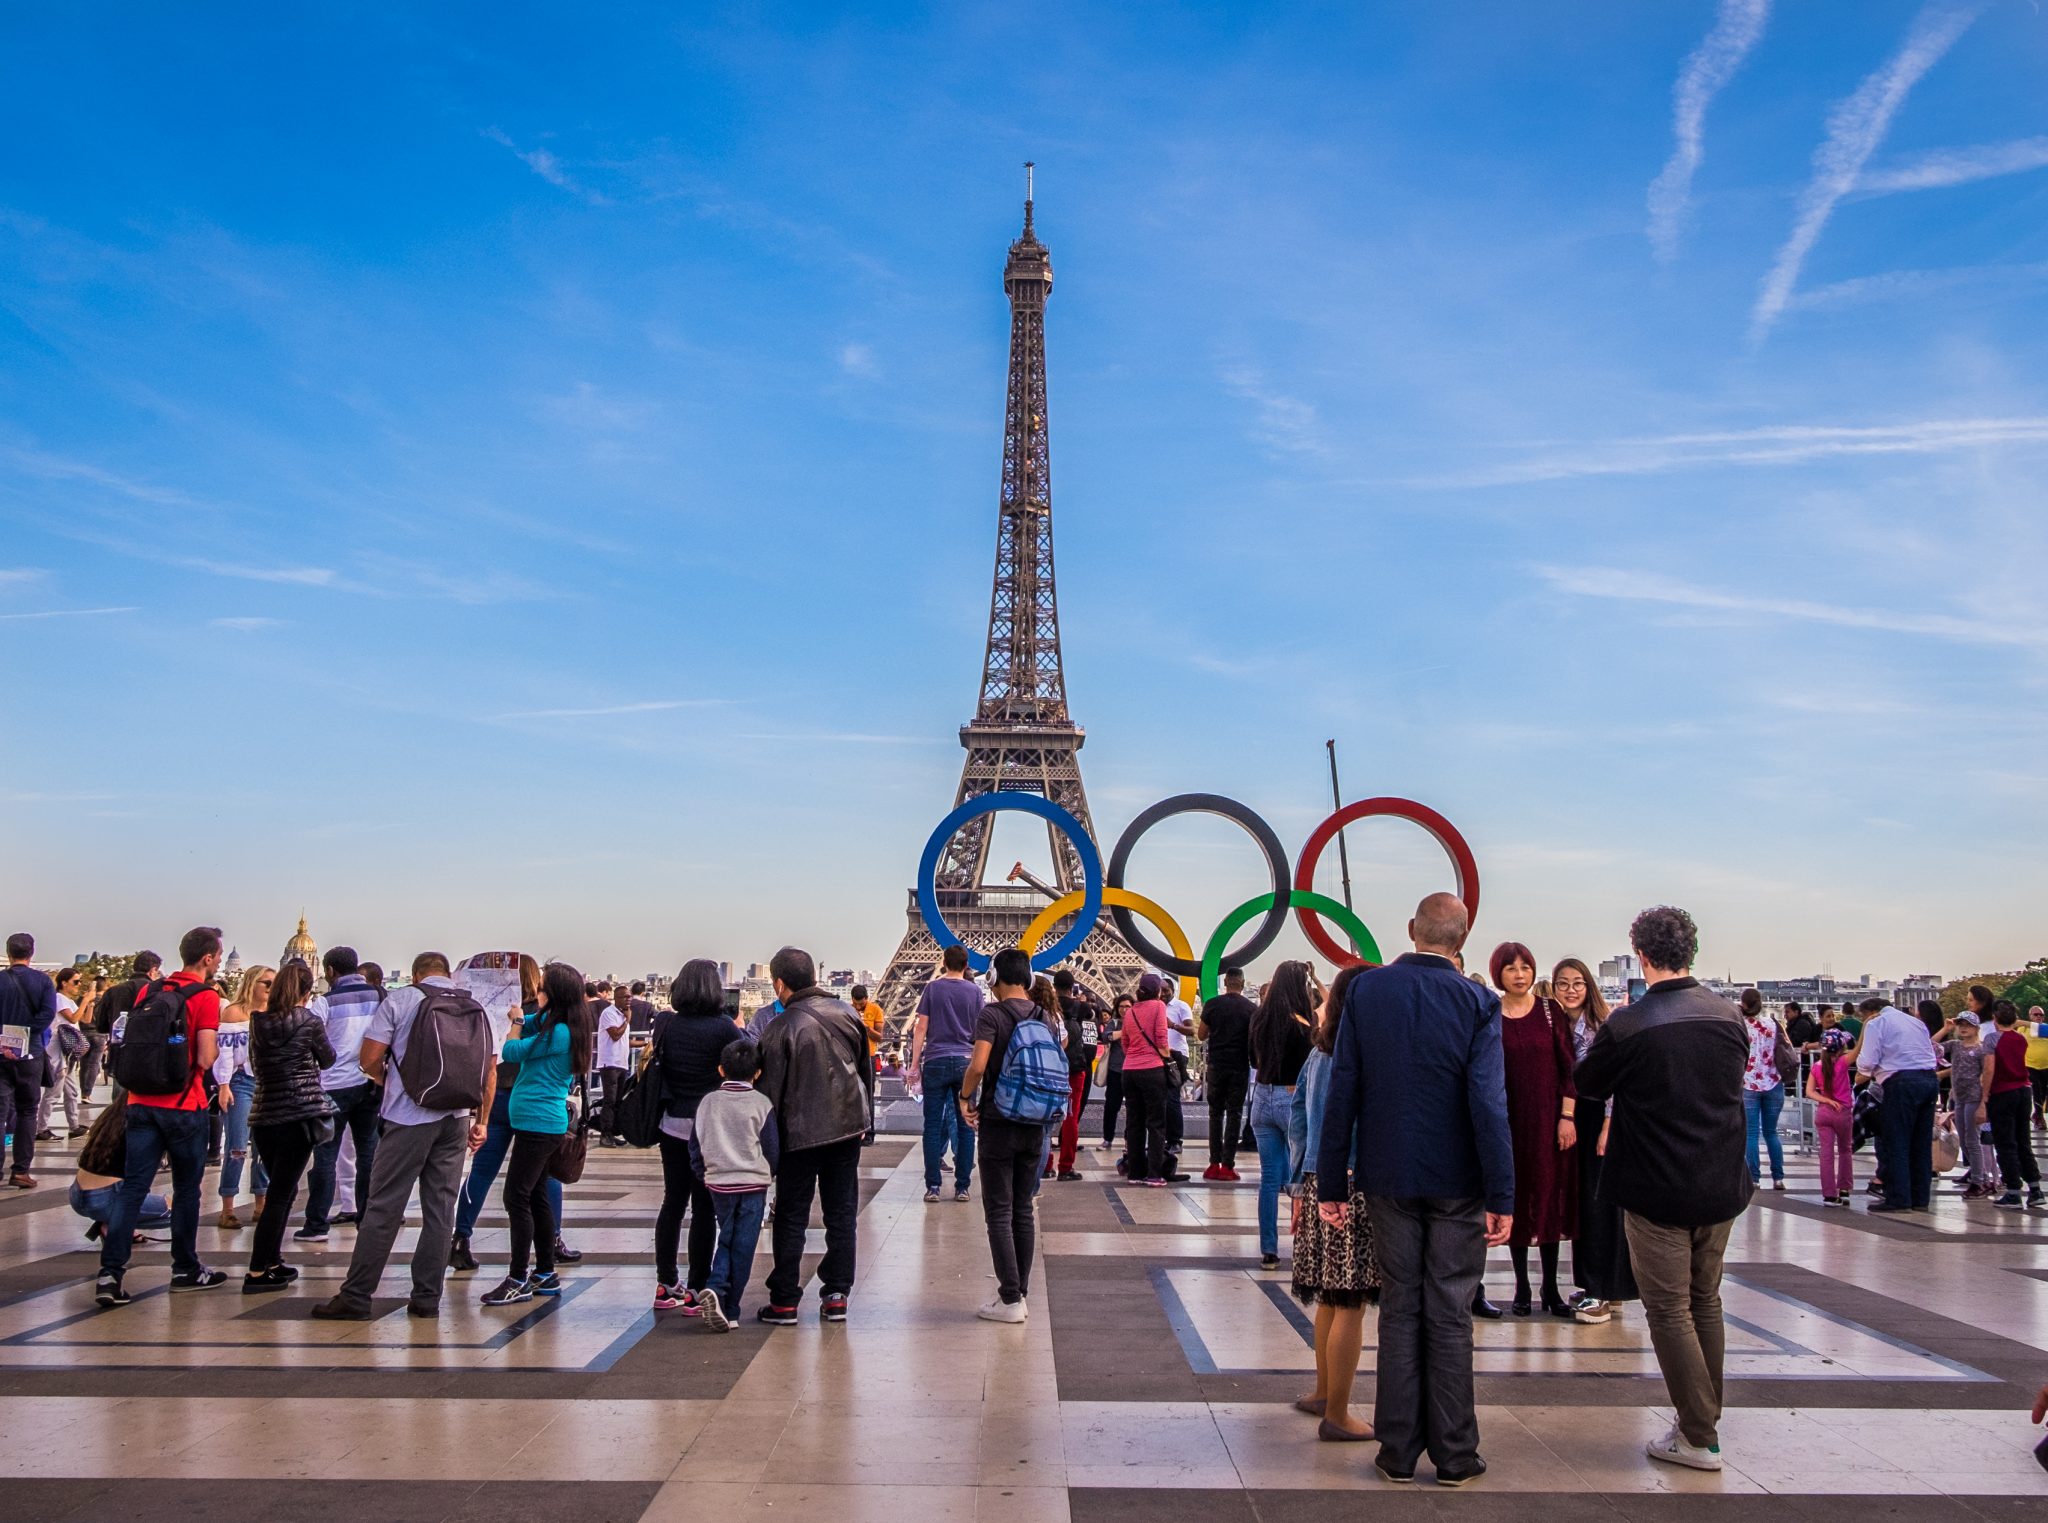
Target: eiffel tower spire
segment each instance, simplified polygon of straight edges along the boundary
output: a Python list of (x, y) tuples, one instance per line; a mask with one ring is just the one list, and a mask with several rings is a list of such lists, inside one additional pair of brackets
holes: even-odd
[[(1045, 313), (1053, 281), (1050, 253), (1034, 231), (1033, 165), (1028, 164), (1023, 229), (1009, 248), (1003, 282), (1012, 314), (994, 574), (980, 689), (973, 719), (959, 731), (967, 755), (955, 803), (1003, 790), (1037, 793), (1060, 805), (1094, 833), (1077, 757), (1086, 737), (1069, 713), (1060, 640), (1053, 552)], [(1030, 890), (987, 885), (993, 817), (984, 816), (961, 829), (942, 853), (935, 878), (939, 901), (960, 939), (985, 952), (1012, 945), (1045, 900)], [(936, 963), (939, 947), (922, 923), (913, 891), (908, 931), (877, 996), (893, 1018), (907, 1011)], [(1105, 991), (1141, 971), (1137, 958), (1113, 933), (1098, 928), (1072, 960), (1078, 976)], [(1083, 884), (1079, 855), (1061, 833), (1049, 830), (1055, 886), (1062, 894)]]

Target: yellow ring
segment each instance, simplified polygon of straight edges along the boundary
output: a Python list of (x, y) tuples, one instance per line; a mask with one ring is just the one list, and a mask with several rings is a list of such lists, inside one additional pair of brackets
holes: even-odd
[[(1175, 920), (1156, 902), (1126, 889), (1104, 886), (1101, 902), (1107, 906), (1121, 906), (1142, 915), (1166, 936), (1171, 949), (1176, 956), (1190, 962), (1195, 961), (1193, 949), (1185, 933)], [(1040, 942), (1058, 921), (1082, 908), (1086, 897), (1083, 891), (1075, 890), (1056, 900), (1037, 915), (1020, 936), (1019, 947), (1029, 953), (1035, 953)], [(1193, 1008), (1198, 987), (1195, 977), (1183, 976), (1179, 982), (1179, 998)]]

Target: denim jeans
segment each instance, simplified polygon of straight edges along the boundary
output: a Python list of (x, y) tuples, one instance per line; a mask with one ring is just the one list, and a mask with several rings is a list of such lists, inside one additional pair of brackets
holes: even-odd
[(101, 1272), (124, 1273), (132, 1247), (133, 1234), (160, 1164), (168, 1157), (172, 1179), (171, 1250), (174, 1273), (193, 1274), (204, 1268), (195, 1250), (208, 1131), (207, 1112), (130, 1104), (126, 1109), (127, 1122), (124, 1178), (102, 1241)]
[(356, 1154), (355, 1196), (347, 1208), (359, 1212), (366, 1206), (373, 1166), (382, 1096), (382, 1087), (367, 1081), (359, 1085), (327, 1091), (327, 1097), (334, 1110), (335, 1135), (316, 1149), (308, 1189), (305, 1227), (323, 1230), (330, 1226), (330, 1214), (335, 1204), (337, 1162), (344, 1135), (353, 1135)]
[(1254, 1084), (1251, 1095), (1252, 1127), (1260, 1162), (1260, 1178), (1258, 1200), (1258, 1228), (1261, 1255), (1278, 1255), (1278, 1202), (1290, 1184), (1290, 1159), (1297, 1143), (1297, 1123), (1294, 1118), (1293, 1087)]
[(1887, 1205), (1926, 1209), (1931, 1201), (1933, 1120), (1939, 1082), (1932, 1069), (1896, 1072), (1883, 1079), (1883, 1099), (1878, 1116), (1878, 1157)]
[[(229, 1099), (223, 1106), (225, 1129), (225, 1143), (219, 1173), (219, 1192), (223, 1203), (232, 1204), (239, 1195), (245, 1161), (250, 1151), (250, 1117), (255, 1087), (254, 1074), (238, 1071), (232, 1075), (228, 1089)], [(268, 1177), (266, 1168), (260, 1156), (255, 1159), (252, 1176), (254, 1196), (262, 1197), (268, 1194)]]
[(729, 1317), (737, 1317), (754, 1262), (758, 1240), (765, 1217), (767, 1190), (726, 1193), (713, 1192), (712, 1200), (717, 1229), (717, 1245), (712, 1261), (708, 1286), (718, 1294), (721, 1307)]
[[(74, 1180), (69, 1189), (69, 1205), (77, 1215), (104, 1226), (111, 1218), (122, 1186), (113, 1184), (88, 1190), (81, 1187)], [(167, 1199), (160, 1194), (150, 1193), (145, 1196), (134, 1226), (138, 1230), (159, 1230), (170, 1223), (172, 1209)]]
[(1784, 1159), (1778, 1125), (1785, 1098), (1785, 1087), (1781, 1084), (1761, 1092), (1744, 1089), (1743, 1100), (1746, 1132), (1745, 1155), (1753, 1183), (1759, 1183), (1761, 1179), (1758, 1146), (1760, 1131), (1767, 1146), (1773, 1181), (1784, 1179)]
[[(512, 1141), (512, 1130), (509, 1118), (510, 1086), (497, 1090), (487, 1124), (485, 1141), (471, 1157), (468, 1175), (458, 1200), (454, 1234), (466, 1238), (473, 1233), (478, 1218), (497, 1178)], [(561, 1183), (551, 1177), (547, 1183), (558, 1238), (562, 1222)]]
[(975, 1133), (959, 1119), (958, 1094), (969, 1063), (965, 1057), (924, 1058), (922, 1065), (923, 1103), (923, 1151), (926, 1191), (937, 1191), (942, 1183), (944, 1157), (949, 1140), (955, 1152), (956, 1190), (966, 1192), (972, 1179), (975, 1151)]

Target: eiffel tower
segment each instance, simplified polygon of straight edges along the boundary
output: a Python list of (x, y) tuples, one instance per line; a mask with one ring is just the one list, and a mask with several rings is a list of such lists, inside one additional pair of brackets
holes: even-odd
[[(1053, 280), (1049, 252), (1034, 232), (1029, 163), (1023, 229), (1009, 249), (1003, 280), (1012, 311), (997, 542), (990, 616), (979, 699), (974, 717), (959, 733), (966, 756), (955, 805), (995, 791), (1036, 792), (1070, 812), (1092, 836), (1093, 826), (1077, 759), (1086, 736), (1068, 712), (1058, 625), (1052, 533), (1044, 312)], [(1064, 835), (1048, 826), (1055, 880), (1050, 885), (1015, 888), (985, 883), (994, 817), (985, 815), (960, 829), (940, 856), (934, 890), (947, 923), (963, 944), (986, 953), (1017, 945), (1022, 932), (1046, 903), (1047, 887), (1062, 895), (1083, 885), (1080, 857)], [(921, 917), (915, 890), (909, 895), (908, 928), (876, 995), (895, 1028), (907, 1020), (925, 983), (937, 969), (941, 948)], [(1144, 965), (1104, 919), (1066, 963), (1083, 983), (1105, 996), (1130, 985)]]

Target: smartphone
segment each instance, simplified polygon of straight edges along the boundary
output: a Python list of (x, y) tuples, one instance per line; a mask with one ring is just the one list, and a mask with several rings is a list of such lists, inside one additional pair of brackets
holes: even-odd
[(1632, 1003), (1639, 1000), (1645, 995), (1647, 988), (1647, 981), (1640, 977), (1629, 978), (1627, 987), (1628, 1001)]
[(2037, 1462), (2041, 1464), (2044, 1470), (2048, 1470), (2048, 1437), (2044, 1437), (2042, 1441), (2034, 1447), (2033, 1452)]

